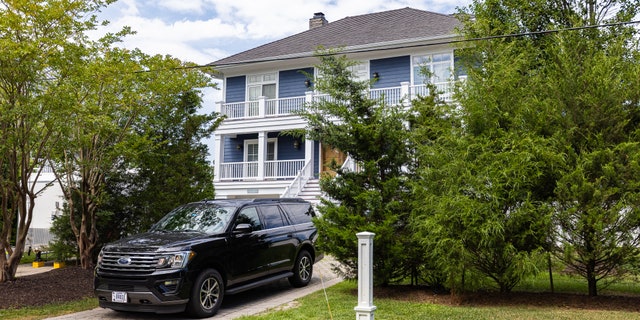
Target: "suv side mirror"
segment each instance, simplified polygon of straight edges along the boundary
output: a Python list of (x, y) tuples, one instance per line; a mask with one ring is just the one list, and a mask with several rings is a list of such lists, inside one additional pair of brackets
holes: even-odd
[(240, 223), (233, 229), (234, 233), (249, 233), (252, 231), (252, 227), (250, 224), (244, 223)]

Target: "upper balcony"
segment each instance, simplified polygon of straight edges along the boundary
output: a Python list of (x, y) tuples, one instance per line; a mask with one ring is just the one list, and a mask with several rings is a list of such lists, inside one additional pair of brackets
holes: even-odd
[[(297, 112), (304, 110), (306, 105), (327, 97), (327, 95), (310, 91), (304, 96), (276, 99), (268, 99), (265, 97), (261, 97), (256, 101), (248, 101), (229, 103), (219, 102), (219, 107), (218, 111), (222, 114), (227, 116), (227, 120), (244, 120), (274, 118), (282, 116), (293, 115)], [(429, 88), (425, 85), (412, 85), (408, 82), (403, 82), (400, 86), (394, 87), (370, 89), (368, 92), (370, 98), (375, 100), (382, 99), (388, 105), (402, 105), (409, 106), (411, 101), (418, 96), (425, 96), (429, 94)], [(452, 101), (453, 86), (455, 82), (441, 82), (435, 84), (441, 99), (448, 102)]]

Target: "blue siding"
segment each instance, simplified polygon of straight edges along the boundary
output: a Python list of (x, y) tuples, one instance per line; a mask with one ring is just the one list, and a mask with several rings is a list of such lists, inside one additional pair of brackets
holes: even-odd
[(304, 159), (305, 155), (305, 146), (304, 141), (299, 140), (299, 145), (298, 149), (294, 149), (294, 138), (290, 136), (280, 136), (278, 140), (278, 160), (289, 160)]
[[(258, 139), (258, 134), (247, 134), (245, 135), (238, 135), (237, 137), (233, 138), (226, 137), (224, 147), (224, 158), (223, 162), (240, 162), (244, 161), (244, 141), (247, 139)], [(240, 147), (238, 150), (238, 145)]]
[[(225, 137), (224, 148), (224, 157), (223, 162), (242, 162), (244, 159), (244, 140), (249, 139), (257, 139), (257, 133), (252, 135), (239, 135), (235, 138)], [(238, 150), (238, 145), (240, 147)]]
[(320, 144), (318, 141), (314, 141), (314, 152), (313, 167), (314, 177), (317, 178), (319, 177), (320, 167)]
[(397, 57), (374, 60), (370, 60), (370, 77), (373, 78), (373, 73), (377, 72), (379, 75), (379, 80), (371, 87), (376, 88), (399, 87), (401, 82), (410, 82), (411, 66), (411, 61), (410, 56), (400, 56), (402, 57)]
[(226, 92), (225, 102), (240, 102), (245, 101), (246, 81), (246, 76), (239, 76), (237, 77), (232, 77), (226, 78), (225, 85), (225, 94)]
[(303, 72), (313, 75), (313, 68), (306, 68), (304, 69), (300, 69), (281, 71), (279, 73), (279, 92), (278, 97), (280, 98), (295, 97), (304, 96), (306, 91), (311, 90), (305, 86), (305, 81), (307, 77)]
[[(300, 141), (298, 150), (294, 148), (293, 138), (289, 136), (280, 136), (278, 132), (269, 132), (267, 135), (268, 138), (278, 138), (278, 150), (276, 150), (278, 160), (287, 160), (304, 159), (305, 155), (305, 146), (304, 141)], [(248, 139), (258, 139), (258, 134), (246, 134), (244, 135), (239, 135), (235, 138), (225, 137), (224, 146), (224, 157), (223, 162), (227, 163), (230, 162), (242, 162), (244, 159), (244, 141)], [(240, 144), (241, 148), (237, 149)]]

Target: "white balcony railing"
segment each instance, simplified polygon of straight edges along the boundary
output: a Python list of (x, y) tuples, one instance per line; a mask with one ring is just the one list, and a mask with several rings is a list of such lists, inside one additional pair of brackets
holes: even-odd
[(304, 167), (305, 162), (304, 158), (299, 160), (264, 161), (263, 170), (260, 170), (259, 166), (259, 162), (242, 162), (222, 163), (220, 166), (220, 172), (219, 176), (220, 180), (252, 180), (275, 179), (282, 179), (293, 178), (297, 176), (299, 171)]
[[(316, 102), (323, 100), (332, 100), (329, 95), (309, 92), (306, 96), (275, 99), (266, 99), (266, 97), (261, 97), (256, 101), (250, 101), (230, 103), (221, 103), (220, 112), (228, 117), (226, 119), (238, 119), (271, 117), (294, 114), (296, 112), (304, 109), (306, 103)], [(387, 105), (398, 105), (417, 97), (418, 95), (425, 96), (429, 94), (427, 85), (411, 85), (407, 82), (403, 82), (399, 87), (372, 89), (368, 92), (371, 99), (383, 99)], [(442, 82), (435, 85), (442, 99), (449, 102), (452, 101), (453, 87), (454, 82)]]

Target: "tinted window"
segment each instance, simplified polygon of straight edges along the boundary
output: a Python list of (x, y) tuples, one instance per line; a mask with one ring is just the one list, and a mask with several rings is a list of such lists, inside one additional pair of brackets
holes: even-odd
[(268, 229), (274, 228), (281, 227), (285, 225), (281, 212), (278, 206), (268, 205), (270, 206), (262, 206), (261, 209), (266, 227)]
[(285, 208), (289, 214), (290, 219), (296, 224), (307, 223), (312, 221), (314, 214), (312, 207), (306, 203), (301, 204), (284, 204)]
[(255, 207), (249, 207), (241, 210), (236, 220), (237, 224), (250, 224), (252, 228), (252, 231), (262, 230), (262, 225), (259, 218), (257, 211)]

